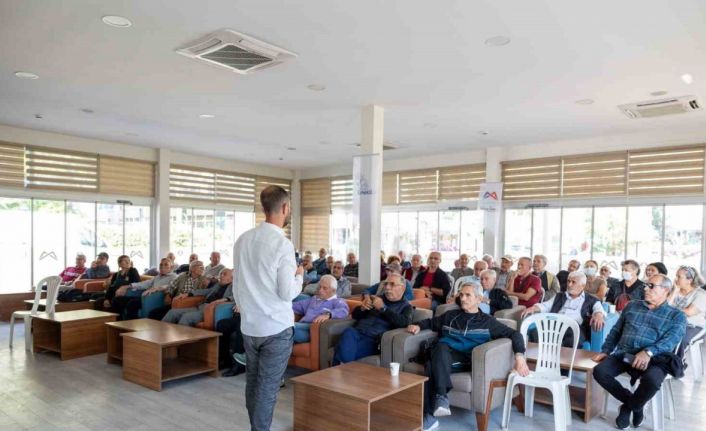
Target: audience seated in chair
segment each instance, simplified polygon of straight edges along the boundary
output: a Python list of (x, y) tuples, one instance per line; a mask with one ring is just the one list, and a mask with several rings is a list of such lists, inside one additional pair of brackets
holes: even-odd
[[(617, 278), (611, 277), (612, 271), (609, 265), (604, 265), (600, 267), (599, 274), (602, 279), (606, 281), (607, 290), (606, 297), (608, 292), (612, 290), (615, 291), (619, 289), (620, 280)], [(608, 301), (605, 298), (604, 301)]]
[(446, 303), (446, 300), (452, 288), (450, 281), (447, 275), (439, 266), (441, 262), (441, 254), (438, 252), (430, 252), (428, 259), (428, 269), (419, 273), (413, 286), (415, 289), (419, 288), (424, 290), (425, 296), (432, 299), (432, 311), (436, 309), (436, 306)]
[(185, 272), (188, 272), (191, 263), (198, 260), (198, 255), (195, 253), (191, 253), (193, 254), (190, 254), (188, 263), (180, 265), (174, 272), (178, 275)]
[(530, 307), (541, 301), (543, 291), (540, 278), (531, 273), (531, 261), (529, 257), (521, 257), (518, 261), (517, 270), (513, 284), (507, 293), (510, 296), (516, 296), (518, 299), (518, 304), (526, 307)]
[(355, 253), (351, 252), (347, 254), (347, 263), (344, 268), (344, 275), (347, 277), (351, 277), (358, 278), (359, 270), (358, 272), (359, 265)]
[(384, 332), (393, 329), (406, 327), (412, 322), (413, 308), (403, 296), (405, 287), (404, 280), (399, 274), (391, 274), (385, 283), (384, 297), (366, 295), (362, 304), (354, 309), (352, 316), (356, 321), (355, 326), (347, 328), (341, 335), (338, 345), (336, 346), (333, 364), (347, 363), (374, 354), (378, 352), (379, 339)]
[[(601, 352), (593, 356), (594, 362), (601, 362), (593, 369), (593, 375), (597, 382), (621, 403), (615, 425), (620, 429), (629, 427), (631, 416), (633, 426), (638, 427), (644, 419), (644, 406), (659, 390), (667, 373), (680, 377), (684, 370), (674, 369), (682, 362), (672, 354), (684, 336), (687, 323), (686, 315), (680, 310), (668, 304), (668, 299), (672, 286), (671, 280), (664, 275), (655, 275), (649, 279), (645, 293), (645, 300), (634, 300), (628, 303), (605, 341)], [(616, 377), (626, 371), (633, 380), (641, 379), (634, 393), (622, 386)]]
[(495, 287), (508, 291), (514, 284), (514, 280), (516, 276), (516, 272), (511, 269), (514, 263), (513, 257), (509, 255), (504, 255), (501, 259), (500, 266), (497, 271), (497, 276), (496, 283)]
[(326, 268), (326, 260), (327, 250), (324, 248), (320, 248), (318, 254), (319, 258), (312, 261), (313, 268), (319, 276), (325, 274)]
[[(168, 289), (168, 293), (173, 300), (179, 298), (188, 297), (188, 293), (195, 290), (208, 288), (208, 279), (203, 276), (204, 270), (204, 266), (201, 261), (195, 260), (190, 263), (188, 272), (179, 274), (170, 284)], [(157, 320), (162, 320), (167, 313), (172, 307), (168, 304), (165, 305), (149, 312), (149, 318)]]
[(318, 285), (318, 288), (315, 296), (305, 300), (293, 302), (292, 308), (297, 320), (294, 327), (294, 343), (306, 343), (310, 341), (309, 328), (313, 322), (319, 323), (331, 319), (343, 319), (347, 317), (349, 312), (348, 306), (345, 300), (337, 296), (337, 283), (335, 278), (331, 275), (323, 275)]
[(584, 270), (587, 280), (585, 292), (596, 297), (601, 301), (604, 301), (608, 290), (606, 281), (602, 277), (598, 275), (598, 263), (594, 260), (587, 260), (584, 264)]
[[(387, 279), (380, 283), (375, 283), (365, 290), (365, 294), (376, 296), (384, 296), (384, 285)], [(402, 269), (401, 264), (394, 262), (386, 266), (386, 272), (389, 278), (390, 274), (401, 275)], [(403, 297), (408, 301), (412, 301), (414, 297), (412, 286), (410, 282), (404, 279), (405, 284), (405, 288)]]
[(643, 300), (645, 297), (645, 283), (639, 279), (640, 270), (638, 262), (629, 259), (622, 262), (622, 279), (617, 286), (609, 290), (606, 296), (606, 302), (616, 305), (616, 311), (622, 311), (629, 301), (636, 300)]
[(683, 266), (678, 269), (675, 280), (675, 287), (669, 298), (669, 304), (683, 311), (687, 318), (687, 326), (677, 354), (682, 358), (686, 348), (687, 348), (694, 337), (703, 331), (706, 324), (706, 291), (699, 288), (699, 274), (695, 268), (688, 266)]
[(451, 275), (456, 280), (462, 277), (469, 276), (473, 275), (474, 272), (472, 268), (468, 267), (469, 259), (468, 255), (464, 253), (460, 255), (459, 260), (459, 267), (452, 270)]
[(121, 255), (118, 259), (119, 270), (113, 274), (109, 281), (107, 283), (108, 287), (107, 287), (104, 298), (102, 301), (102, 309), (112, 309), (112, 302), (116, 295), (117, 290), (121, 287), (140, 282), (140, 274), (136, 269), (132, 267), (132, 263), (128, 255)]
[[(174, 272), (178, 269), (179, 265), (175, 263), (176, 255), (172, 252), (168, 252), (165, 258), (169, 260), (171, 269), (169, 272)], [(153, 267), (145, 270), (145, 275), (156, 276), (160, 274), (160, 267)]]
[(75, 266), (70, 267), (66, 267), (58, 276), (61, 277), (60, 290), (64, 290), (61, 288), (70, 288), (74, 281), (76, 280), (85, 273), (87, 269), (85, 265), (86, 261), (85, 255), (81, 253), (76, 255), (75, 262)]
[[(351, 290), (352, 288), (351, 283), (345, 275), (344, 277), (344, 268), (341, 261), (337, 261), (333, 264), (332, 275), (335, 279), (337, 283), (336, 297), (343, 298), (350, 297), (352, 293)], [(311, 284), (305, 287), (302, 293), (303, 295), (312, 296), (316, 295), (318, 288), (318, 283), (314, 284)], [(301, 295), (294, 301), (305, 299)]]
[(402, 266), (403, 270), (411, 267), (411, 262), (407, 260), (406, 259), (406, 254), (403, 250), (399, 250), (397, 254), (400, 260), (400, 265)]
[(455, 301), (459, 309), (449, 311), (435, 318), (422, 321), (415, 325), (408, 326), (408, 332), (415, 334), (425, 329), (430, 329), (438, 334), (438, 341), (433, 347), (429, 345), (430, 354), (425, 366), (425, 373), (429, 379), (424, 386), (424, 430), (437, 428), (438, 423), (434, 417), (451, 415), (447, 394), (453, 387), (450, 375), (455, 372), (470, 371), (471, 353), (476, 346), (500, 338), (508, 338), (512, 340), (512, 349), (515, 354), (515, 371), (524, 376), (530, 373), (524, 357), (525, 345), (521, 334), (499, 322), (494, 318), (480, 311), (478, 307), (483, 296), (472, 286), (466, 283), (461, 289)]
[(205, 267), (203, 275), (209, 280), (209, 285), (213, 285), (219, 282), (219, 274), (225, 267), (220, 261), (221, 257), (219, 252), (213, 251), (210, 256), (210, 263)]
[(413, 286), (415, 282), (417, 277), (420, 272), (426, 271), (427, 268), (422, 264), (422, 256), (418, 254), (414, 254), (411, 259), (411, 266), (403, 270), (403, 275)]
[(79, 276), (76, 280), (85, 279), (104, 279), (110, 277), (111, 274), (110, 269), (108, 264), (109, 256), (106, 252), (101, 252), (86, 270), (83, 275)]
[(169, 310), (162, 320), (169, 323), (176, 323), (187, 326), (195, 326), (204, 320), (204, 309), (206, 305), (212, 303), (233, 302), (233, 291), (232, 287), (233, 277), (233, 272), (230, 268), (225, 268), (220, 271), (218, 281), (216, 284), (209, 288), (203, 289), (195, 289), (187, 293), (188, 297), (201, 296), (204, 298), (203, 302), (196, 307), (178, 308), (173, 308)]
[[(317, 270), (312, 261), (311, 255), (305, 255), (302, 259), (302, 265), (304, 269), (303, 282), (304, 286), (318, 282), (320, 277)], [(325, 258), (324, 260), (324, 266), (325, 264)]]
[(120, 287), (116, 292), (111, 305), (114, 312), (124, 316), (128, 320), (138, 318), (139, 311), (142, 306), (141, 296), (167, 290), (170, 284), (177, 276), (172, 270), (173, 266), (172, 262), (167, 257), (160, 260), (159, 274), (150, 279), (143, 281)]
[(448, 297), (448, 300), (453, 301), (461, 285), (468, 282), (473, 283), (480, 285), (480, 274), (488, 268), (487, 263), (482, 260), (475, 262), (471, 274), (457, 278), (455, 280), (453, 288)]
[[(603, 328), (605, 321), (605, 311), (601, 303), (596, 297), (586, 294), (584, 290), (586, 286), (586, 277), (584, 273), (575, 271), (569, 274), (567, 284), (567, 291), (556, 295), (553, 299), (539, 303), (525, 310), (522, 314), (522, 318), (535, 313), (550, 313), (563, 314), (575, 320), (579, 324), (580, 332), (578, 345), (582, 346), (584, 342), (590, 340), (592, 328), (597, 331)], [(562, 342), (563, 347), (574, 347), (573, 331), (567, 331)], [(533, 343), (538, 341), (536, 327), (529, 331), (529, 338)]]
[(532, 263), (533, 274), (540, 278), (542, 287), (545, 293), (544, 300), (552, 299), (555, 295), (559, 294), (561, 290), (557, 276), (546, 270), (547, 260), (546, 256), (539, 254), (534, 256)]
[(557, 272), (556, 277), (559, 283), (560, 288), (560, 292), (565, 292), (567, 288), (568, 277), (570, 273), (574, 272), (579, 270), (581, 265), (579, 261), (575, 259), (568, 261), (567, 270), (561, 270)]

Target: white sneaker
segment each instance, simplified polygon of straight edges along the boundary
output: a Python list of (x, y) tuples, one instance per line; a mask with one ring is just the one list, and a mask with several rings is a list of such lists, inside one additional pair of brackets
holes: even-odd
[(246, 365), (246, 355), (243, 353), (233, 353), (233, 359), (238, 363), (244, 366)]
[(430, 431), (439, 428), (439, 422), (434, 416), (427, 414), (425, 414), (423, 420), (423, 431)]

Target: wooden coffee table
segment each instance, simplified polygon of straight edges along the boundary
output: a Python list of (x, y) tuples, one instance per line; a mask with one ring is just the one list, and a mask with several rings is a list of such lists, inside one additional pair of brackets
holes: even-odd
[[(94, 309), (95, 305), (95, 301), (89, 301), (65, 302), (56, 301), (55, 305), (55, 312), (60, 312), (77, 310), (88, 309)], [(31, 310), (34, 303), (34, 299), (29, 299), (23, 301), (27, 310)], [(38, 311), (45, 311), (46, 307), (46, 299), (40, 299), (39, 304)]]
[(397, 377), (391, 377), (389, 368), (381, 368), (355, 362), (303, 375), (290, 380), (294, 382), (294, 430), (320, 431), (336, 431), (383, 430), (388, 431), (421, 429), (423, 416), (423, 384), (428, 377), (403, 372)]
[(163, 382), (205, 373), (213, 377), (218, 377), (218, 338), (221, 334), (216, 332), (156, 321), (159, 326), (131, 332), (124, 332), (120, 334), (122, 341), (123, 378), (151, 389), (161, 391)]
[(125, 333), (148, 330), (156, 330), (170, 324), (156, 320), (144, 318), (144, 319), (111, 322), (104, 324), (107, 328), (107, 363), (122, 363), (123, 355), (123, 341), (121, 334)]
[(106, 352), (106, 338), (105, 323), (117, 320), (117, 314), (93, 310), (76, 310), (74, 311), (58, 312), (50, 314), (46, 313), (40, 313), (31, 317), (32, 325), (33, 347), (34, 352), (39, 352), (45, 350), (59, 353), (62, 360), (77, 358)]
[[(603, 392), (599, 385), (593, 380), (593, 370), (598, 364), (590, 359), (598, 352), (579, 349), (577, 348), (573, 366), (573, 371), (585, 372), (586, 380), (585, 386), (569, 386), (569, 391), (572, 410), (583, 413), (583, 420), (587, 423), (595, 416), (600, 413), (603, 403)], [(547, 389), (537, 388), (535, 391), (535, 401), (540, 404), (553, 405), (552, 395)], [(537, 343), (528, 343), (526, 353), (527, 362), (531, 365), (536, 364), (538, 353)], [(572, 348), (562, 347), (560, 368), (568, 370), (570, 363)]]

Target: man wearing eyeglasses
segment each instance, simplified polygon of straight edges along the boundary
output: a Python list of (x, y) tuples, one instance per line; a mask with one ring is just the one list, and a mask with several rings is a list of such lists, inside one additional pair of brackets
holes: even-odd
[[(670, 358), (684, 335), (687, 321), (684, 313), (669, 304), (667, 300), (672, 288), (671, 279), (659, 274), (651, 276), (645, 286), (645, 300), (632, 300), (624, 309), (618, 321), (606, 339), (601, 352), (591, 358), (600, 364), (595, 367), (593, 373), (596, 381), (621, 403), (616, 423), (617, 428), (624, 429), (630, 425), (630, 416), (634, 427), (640, 426), (644, 419), (644, 406), (658, 391), (667, 373), (675, 373), (670, 366)], [(623, 387), (615, 378), (626, 371), (635, 380), (640, 378), (640, 383), (634, 393)]]

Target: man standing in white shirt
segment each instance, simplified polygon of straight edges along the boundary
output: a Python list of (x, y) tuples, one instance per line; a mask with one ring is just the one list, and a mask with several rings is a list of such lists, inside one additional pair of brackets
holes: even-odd
[(288, 193), (280, 186), (268, 186), (260, 193), (260, 200), (266, 219), (258, 226), (242, 234), (234, 246), (234, 298), (240, 309), (242, 331), (246, 356), (246, 403), (252, 431), (269, 431), (280, 384), (292, 351), (294, 318), (292, 310), (292, 300), (301, 292), (303, 268), (296, 265), (294, 247), (281, 230), (290, 222), (290, 199)]

